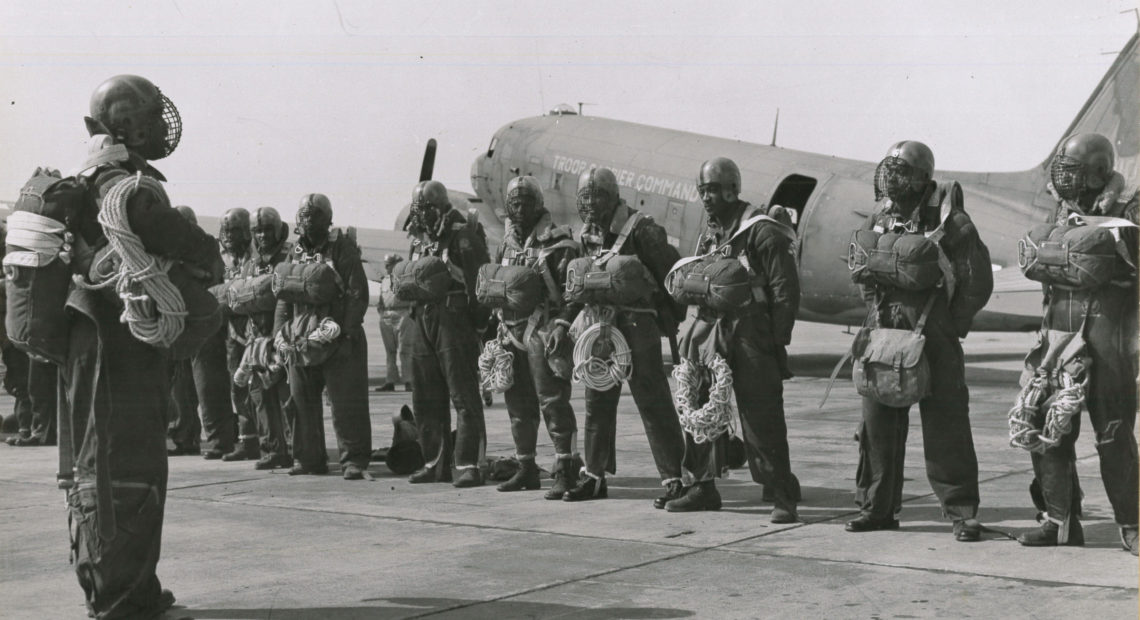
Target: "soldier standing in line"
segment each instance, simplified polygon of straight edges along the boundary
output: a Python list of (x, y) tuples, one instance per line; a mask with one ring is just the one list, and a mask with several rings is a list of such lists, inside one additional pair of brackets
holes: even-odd
[[(744, 437), (746, 453), (753, 480), (774, 491), (775, 506), (769, 518), (776, 524), (796, 522), (796, 490), (791, 470), (784, 410), (782, 381), (792, 376), (787, 367), (785, 348), (790, 344), (800, 293), (795, 251), (796, 231), (779, 218), (778, 208), (755, 208), (740, 199), (741, 175), (736, 163), (726, 158), (713, 158), (700, 166), (698, 189), (708, 215), (707, 228), (698, 240), (696, 254), (717, 253), (746, 264), (752, 300), (736, 312), (723, 312), (702, 306), (680, 347), (686, 356), (703, 363), (702, 349), (714, 344), (728, 364)], [(683, 496), (664, 505), (671, 512), (719, 510), (722, 502), (714, 482), (720, 471), (712, 441), (697, 443), (691, 433), (686, 432), (684, 467), (692, 482)]]
[[(676, 333), (678, 318), (683, 315), (665, 295), (663, 283), (665, 276), (679, 258), (678, 250), (669, 244), (664, 228), (629, 206), (620, 197), (616, 177), (608, 168), (595, 168), (580, 174), (577, 191), (578, 211), (584, 223), (580, 236), (584, 254), (595, 258), (605, 253), (635, 256), (645, 265), (657, 286), (651, 299), (644, 299), (634, 305), (617, 309), (613, 320), (630, 347), (632, 370), (629, 386), (644, 426), (665, 493), (654, 501), (654, 507), (663, 508), (667, 502), (681, 496), (683, 486), (681, 465), (684, 449), (683, 435), (665, 374), (661, 350), (661, 337)], [(563, 501), (579, 501), (607, 497), (605, 474), (616, 472), (616, 451), (615, 442), (617, 407), (621, 392), (621, 384), (606, 390), (586, 389), (585, 466), (577, 485), (565, 493)]]
[[(411, 206), (412, 230), (420, 231), (412, 244), (410, 270), (418, 258), (432, 256), (441, 258), (450, 272), (449, 286), (442, 301), (420, 302), (413, 306), (411, 315), (415, 323), (412, 365), (413, 408), (426, 466), (408, 479), (412, 483), (451, 482), (453, 462), (460, 474), (453, 483), (457, 488), (479, 486), (484, 482), (478, 466), (485, 452), (486, 438), (483, 404), (478, 373), (479, 335), (487, 325), (488, 313), (476, 300), (475, 287), (479, 267), (489, 261), (486, 244), (475, 225), (451, 205), (445, 186), (437, 181), (423, 181), (414, 188)], [(456, 410), (456, 439), (452, 447), (449, 397)]]
[(322, 391), (327, 390), (344, 480), (362, 480), (371, 456), (371, 427), (369, 414), (367, 376), (367, 344), (362, 323), (368, 304), (368, 290), (360, 249), (351, 232), (332, 227), (333, 213), (329, 199), (324, 194), (308, 194), (302, 200), (296, 216), (297, 241), (286, 262), (276, 266), (279, 273), (283, 264), (295, 266), (302, 279), (308, 274), (334, 282), (316, 282), (320, 289), (337, 289), (329, 300), (304, 298), (307, 292), (298, 293), (297, 301), (287, 301), (279, 290), (273, 330), (279, 351), (287, 357), (288, 380), (296, 417), (293, 430), (293, 475), (327, 474), (327, 455), (324, 438)]
[(554, 483), (545, 495), (548, 500), (561, 499), (577, 478), (576, 463), (576, 419), (570, 402), (572, 365), (568, 335), (572, 310), (562, 300), (568, 262), (580, 254), (580, 246), (574, 241), (570, 227), (555, 225), (543, 204), (542, 190), (535, 177), (524, 176), (513, 179), (507, 186), (506, 233), (493, 262), (503, 265), (519, 265), (533, 268), (543, 276), (543, 299), (533, 314), (523, 317), (508, 317), (505, 310), (499, 311), (500, 329), (509, 330), (513, 353), (513, 384), (504, 394), (520, 469), (513, 477), (498, 486), (500, 492), (540, 488), (540, 471), (535, 461), (539, 419), (541, 414), (554, 445), (556, 456)]

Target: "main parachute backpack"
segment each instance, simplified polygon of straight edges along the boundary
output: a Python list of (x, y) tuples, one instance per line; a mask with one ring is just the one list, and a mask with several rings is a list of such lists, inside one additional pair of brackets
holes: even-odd
[(71, 282), (72, 233), (67, 230), (70, 219), (79, 212), (90, 198), (85, 187), (75, 177), (61, 178), (38, 170), (23, 187), (7, 221), (6, 251), (3, 262), (6, 283), (7, 309), (5, 324), (9, 340), (18, 348), (32, 356), (59, 364), (63, 362), (67, 354), (69, 323), (65, 308)]

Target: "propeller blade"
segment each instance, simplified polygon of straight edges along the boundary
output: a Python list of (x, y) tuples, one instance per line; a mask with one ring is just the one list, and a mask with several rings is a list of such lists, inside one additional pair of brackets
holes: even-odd
[(435, 139), (429, 139), (426, 146), (419, 179), (420, 182), (431, 180), (433, 172), (437, 144)]

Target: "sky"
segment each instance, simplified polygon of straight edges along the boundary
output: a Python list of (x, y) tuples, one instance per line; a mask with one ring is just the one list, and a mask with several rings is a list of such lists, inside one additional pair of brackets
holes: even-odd
[(337, 224), (389, 229), (417, 180), (425, 141), (438, 139), (435, 177), (453, 189), (470, 192), (469, 166), (498, 128), (516, 119), (542, 114), (559, 104), (584, 102), (583, 113), (764, 144), (770, 141), (778, 107), (780, 147), (874, 161), (897, 139), (921, 139), (933, 147), (939, 170), (1023, 170), (1042, 162), (1137, 26), (1132, 3), (1123, 0), (939, 2), (850, 1), (738, 2), (596, 1), (372, 2), (345, 0), (246, 2), (137, 1), (81, 2), (7, 1), (0, 3), (0, 199), (12, 200), (36, 165), (71, 170), (84, 159), (89, 95), (106, 77), (127, 72), (151, 78), (177, 106), (185, 123), (181, 145), (157, 165), (170, 180), (167, 189), (174, 202), (213, 216), (233, 207), (275, 206), (289, 220), (304, 193), (328, 194)]

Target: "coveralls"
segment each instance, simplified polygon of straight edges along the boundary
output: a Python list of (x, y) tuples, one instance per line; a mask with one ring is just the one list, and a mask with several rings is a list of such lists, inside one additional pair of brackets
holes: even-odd
[[(800, 296), (794, 230), (780, 223), (760, 221), (732, 240), (744, 220), (767, 213), (760, 209), (752, 210), (747, 202), (738, 201), (736, 208), (723, 223), (709, 218), (707, 229), (698, 241), (697, 252), (702, 254), (718, 249), (730, 258), (740, 257), (747, 262), (752, 286), (752, 301), (738, 312), (727, 314), (704, 308), (700, 309), (681, 345), (682, 354), (694, 361), (700, 361), (714, 350), (725, 358), (732, 372), (733, 386), (745, 441), (747, 459), (753, 480), (773, 489), (778, 503), (795, 505), (796, 495), (792, 479), (783, 400), (783, 380), (791, 377), (786, 361), (786, 348), (790, 342)], [(696, 443), (686, 431), (684, 468), (692, 483), (715, 479), (721, 471), (714, 442)], [(709, 389), (706, 380), (701, 390)]]
[[(648, 217), (641, 217), (620, 249), (620, 254), (635, 256), (648, 268), (658, 286), (652, 298), (635, 307), (619, 308), (615, 316), (616, 325), (631, 349), (632, 374), (629, 380), (629, 387), (641, 417), (655, 463), (663, 484), (681, 480), (681, 463), (684, 451), (684, 439), (664, 371), (661, 349), (662, 330), (655, 319), (659, 311), (675, 312), (672, 302), (665, 297), (663, 279), (679, 257), (677, 250), (669, 243), (664, 229)], [(622, 388), (619, 384), (608, 390), (600, 391), (589, 388), (585, 390), (585, 472), (592, 477), (603, 478), (606, 472), (616, 473), (616, 425), (617, 407)], [(616, 208), (600, 243), (582, 235), (581, 242), (586, 255), (597, 256), (614, 246), (627, 221), (637, 212), (622, 201)]]
[(326, 307), (278, 300), (273, 331), (277, 335), (288, 324), (308, 313), (331, 318), (340, 326), (341, 333), (331, 344), (331, 351), (327, 358), (317, 364), (307, 366), (297, 359), (288, 364), (288, 381), (295, 412), (293, 435), (293, 459), (305, 468), (318, 471), (326, 466), (328, 457), (325, 446), (322, 393), (327, 390), (342, 465), (353, 464), (363, 471), (367, 469), (371, 452), (371, 425), (369, 413), (367, 378), (367, 345), (362, 323), (368, 304), (368, 290), (359, 247), (351, 237), (334, 227), (322, 247), (310, 247), (304, 237), (300, 238), (286, 260), (293, 263), (329, 262), (343, 283), (343, 294)]
[[(85, 593), (90, 614), (98, 618), (150, 617), (159, 609), (161, 589), (155, 570), (159, 557), (167, 479), (167, 459), (165, 441), (165, 412), (169, 397), (169, 367), (166, 353), (135, 338), (119, 317), (123, 307), (113, 288), (97, 290), (73, 288), (67, 305), (73, 311), (67, 359), (60, 372), (66, 392), (70, 425), (76, 437), (75, 486), (68, 493), (75, 570)], [(130, 228), (142, 241), (147, 252), (172, 259), (219, 276), (217, 242), (155, 194), (141, 190), (126, 204)], [(116, 182), (138, 172), (161, 181), (163, 175), (132, 153), (130, 159), (100, 166), (89, 180), (94, 202), (79, 218), (77, 234), (84, 244), (97, 251), (107, 243), (95, 218), (107, 192)]]
[[(479, 333), (487, 323), (488, 313), (476, 300), (475, 287), (479, 267), (490, 261), (484, 239), (457, 209), (451, 208), (441, 218), (436, 242), (418, 239), (413, 242), (410, 260), (430, 255), (441, 257), (452, 269), (453, 275), (450, 289), (444, 302), (417, 303), (410, 314), (415, 322), (412, 365), (413, 408), (427, 469), (435, 471), (438, 480), (450, 480), (452, 463), (459, 469), (476, 467), (485, 454), (486, 436), (482, 398), (478, 373)], [(449, 400), (456, 408), (456, 439), (452, 447)]]
[[(955, 281), (953, 298), (948, 298), (945, 283), (932, 290), (912, 291), (885, 285), (861, 286), (869, 311), (869, 326), (913, 330), (931, 294), (935, 298), (923, 330), (925, 340), (924, 351), (932, 377), (930, 393), (919, 401), (927, 476), (946, 516), (957, 521), (975, 518), (979, 502), (978, 467), (969, 418), (969, 394), (965, 379), (964, 357), (960, 339), (966, 336), (974, 315), (985, 304), (993, 287), (988, 255), (970, 218), (960, 207), (951, 209), (941, 226), (945, 234), (939, 243), (949, 262)], [(909, 422), (909, 407), (890, 407), (864, 396), (863, 401), (863, 421), (858, 434), (860, 459), (856, 475), (856, 501), (863, 515), (882, 521), (893, 519), (901, 509), (905, 451)], [(943, 202), (952, 191), (931, 181), (918, 205), (909, 216), (888, 200), (863, 224), (866, 230), (927, 234), (939, 229)]]

